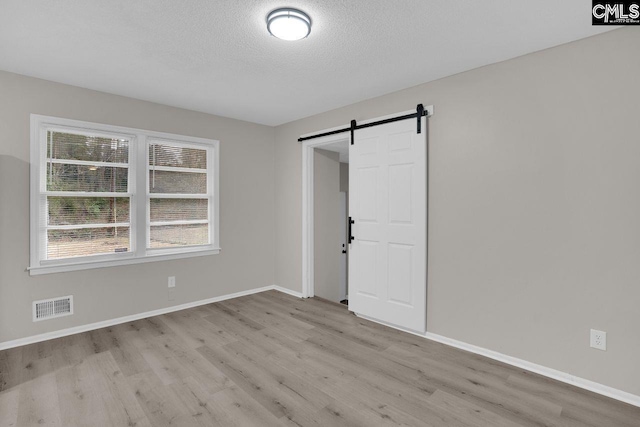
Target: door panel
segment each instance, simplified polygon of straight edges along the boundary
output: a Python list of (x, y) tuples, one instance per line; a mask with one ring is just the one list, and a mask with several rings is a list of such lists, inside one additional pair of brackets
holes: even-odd
[[(356, 313), (398, 326), (420, 332), (425, 332), (426, 320), (426, 143), (425, 133), (417, 134), (415, 120), (405, 120), (354, 131), (355, 144), (350, 146), (350, 215), (355, 221), (352, 227), (354, 239), (350, 246), (349, 261), (349, 308)], [(422, 129), (426, 129), (426, 119), (422, 117), (423, 123)]]
[(380, 271), (378, 269), (380, 258), (380, 247), (379, 242), (361, 240), (360, 245), (360, 250), (359, 276), (361, 279), (361, 284), (356, 291), (359, 294), (369, 297), (378, 298), (379, 296), (379, 292), (378, 279), (380, 275)]
[(389, 165), (389, 219), (390, 223), (399, 224), (411, 224), (412, 220), (411, 216), (412, 212), (411, 206), (412, 200), (411, 196), (413, 180), (413, 164), (404, 164), (400, 165)]
[(359, 181), (358, 192), (363, 196), (359, 198), (360, 202), (358, 207), (360, 213), (361, 221), (373, 222), (377, 222), (378, 218), (377, 192), (379, 168), (375, 167), (370, 167), (366, 168), (361, 168), (358, 172), (358, 183)]
[(412, 307), (412, 294), (411, 290), (412, 278), (412, 267), (411, 269), (414, 245), (406, 245), (390, 243), (388, 253), (388, 266), (389, 264), (388, 278), (389, 282), (395, 285), (389, 287), (389, 301), (402, 304), (406, 306)]

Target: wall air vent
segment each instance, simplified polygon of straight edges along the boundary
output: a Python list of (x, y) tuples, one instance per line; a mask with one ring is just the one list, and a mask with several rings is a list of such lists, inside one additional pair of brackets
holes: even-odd
[(33, 321), (39, 321), (73, 314), (73, 296), (67, 296), (65, 297), (55, 298), (51, 299), (36, 301), (33, 302)]

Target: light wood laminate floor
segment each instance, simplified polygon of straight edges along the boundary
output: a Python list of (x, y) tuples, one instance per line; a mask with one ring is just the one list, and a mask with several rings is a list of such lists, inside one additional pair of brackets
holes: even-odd
[(495, 361), (375, 324), (350, 314), (345, 307), (316, 299), (302, 300), (275, 291), (271, 291), (0, 352), (0, 426), (262, 426), (594, 426), (640, 426), (640, 409), (518, 369)]

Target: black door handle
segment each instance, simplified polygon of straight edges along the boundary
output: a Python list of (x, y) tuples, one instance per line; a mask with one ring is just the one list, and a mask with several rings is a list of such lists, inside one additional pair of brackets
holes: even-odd
[(350, 245), (355, 238), (352, 234), (352, 224), (356, 223), (355, 222), (352, 218), (353, 217), (349, 217), (348, 222), (349, 220), (348, 227), (349, 243)]

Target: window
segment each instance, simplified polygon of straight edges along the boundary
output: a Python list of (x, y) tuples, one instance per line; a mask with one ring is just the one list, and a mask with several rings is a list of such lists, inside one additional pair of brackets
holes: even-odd
[(148, 248), (153, 249), (195, 246), (209, 244), (210, 240), (209, 214), (211, 202), (211, 197), (207, 189), (211, 187), (207, 166), (207, 150), (197, 147), (169, 142), (151, 140), (149, 147), (149, 231)]
[(218, 141), (32, 115), (31, 172), (31, 274), (47, 273), (218, 253)]

